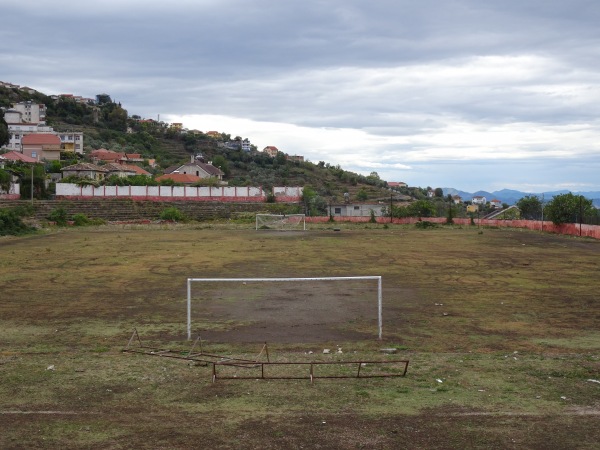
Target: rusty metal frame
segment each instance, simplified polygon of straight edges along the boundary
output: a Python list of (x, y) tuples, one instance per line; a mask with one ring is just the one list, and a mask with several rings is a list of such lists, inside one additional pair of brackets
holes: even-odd
[[(258, 362), (248, 363), (238, 362), (232, 363), (225, 361), (212, 363), (213, 368), (212, 375), (212, 380), (214, 384), (217, 379), (242, 380), (247, 379), (283, 380), (288, 379), (308, 379), (313, 383), (315, 379), (373, 378), (382, 378), (405, 377), (408, 369), (409, 360), (379, 361), (346, 361), (324, 362)], [(265, 366), (282, 366), (285, 365), (290, 365), (309, 366), (309, 374), (304, 376), (273, 376), (265, 375)], [(379, 374), (361, 375), (361, 367), (366, 364), (375, 365), (404, 364), (404, 371), (400, 374)], [(314, 367), (321, 365), (335, 366), (350, 365), (357, 365), (356, 376), (344, 375), (315, 375)], [(230, 366), (250, 368), (255, 368), (260, 366), (261, 370), (260, 376), (218, 376), (217, 370), (217, 366)]]
[[(202, 341), (199, 335), (196, 339), (187, 354), (183, 351), (164, 349), (143, 345), (135, 327), (133, 333), (127, 345), (122, 351), (124, 352), (141, 354), (149, 356), (154, 356), (186, 360), (190, 361), (199, 362), (206, 366), (218, 362), (236, 362), (245, 364), (249, 369), (251, 364), (256, 364), (258, 359), (266, 352), (267, 362), (269, 359), (267, 344), (265, 343), (261, 351), (255, 361), (247, 359), (237, 358), (228, 356), (205, 353), (202, 348)], [(131, 344), (136, 340), (140, 345), (131, 349)], [(200, 352), (194, 352), (195, 348), (199, 344), (200, 348)]]
[[(212, 382), (215, 383), (217, 379), (228, 380), (246, 380), (250, 379), (281, 380), (308, 379), (312, 383), (317, 379), (351, 379), (405, 377), (408, 369), (409, 360), (374, 361), (370, 360), (352, 361), (322, 361), (300, 362), (271, 362), (266, 341), (255, 360), (205, 353), (202, 346), (202, 341), (199, 336), (187, 352), (179, 350), (163, 349), (143, 345), (136, 328), (135, 327), (133, 333), (127, 345), (122, 351), (132, 353), (185, 360), (203, 363), (204, 367), (212, 363)], [(265, 373), (265, 366), (269, 367), (284, 366), (309, 366), (309, 375), (287, 376), (272, 376)], [(347, 365), (357, 365), (356, 375), (315, 375), (315, 366), (344, 366)], [(361, 369), (365, 364), (374, 365), (404, 364), (404, 370), (400, 373), (390, 373), (361, 375)], [(217, 366), (237, 367), (244, 369), (255, 369), (260, 367), (260, 376), (218, 376)], [(132, 344), (136, 339), (139, 345), (132, 348)], [(264, 355), (268, 361), (258, 361)], [(199, 353), (194, 351), (199, 344)]]

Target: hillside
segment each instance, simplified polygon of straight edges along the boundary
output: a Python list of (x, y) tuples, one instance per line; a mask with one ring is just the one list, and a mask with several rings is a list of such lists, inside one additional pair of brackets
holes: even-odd
[(31, 94), (17, 89), (1, 88), (0, 89), (0, 106), (7, 108), (13, 103), (28, 101), (44, 103), (47, 109), (47, 123), (57, 131), (80, 131), (84, 133), (84, 154), (100, 148), (129, 153), (139, 153), (146, 159), (156, 159), (157, 168), (144, 167), (157, 175), (166, 167), (187, 161), (191, 156), (200, 154), (226, 173), (224, 179), (230, 186), (310, 186), (315, 191), (318, 208), (322, 210), (330, 203), (343, 201), (345, 193), (349, 193), (351, 201), (376, 201), (380, 199), (389, 199), (390, 195), (386, 182), (380, 179), (375, 172), (367, 176), (347, 171), (338, 166), (333, 166), (323, 161), (317, 163), (289, 161), (282, 152), (273, 158), (255, 148), (250, 151), (243, 151), (237, 146), (241, 138), (231, 138), (232, 134), (208, 135), (201, 132), (190, 133), (176, 128), (167, 123), (143, 119), (137, 115), (129, 116), (122, 105), (114, 103), (107, 94), (98, 95), (95, 103), (84, 104), (68, 97), (55, 99), (40, 93)]

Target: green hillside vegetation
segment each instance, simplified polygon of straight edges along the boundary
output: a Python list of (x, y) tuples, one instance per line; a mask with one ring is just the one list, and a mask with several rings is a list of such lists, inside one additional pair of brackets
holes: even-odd
[[(146, 163), (143, 168), (154, 174), (159, 174), (167, 167), (187, 161), (191, 156), (200, 154), (224, 172), (224, 178), (230, 186), (262, 186), (267, 189), (273, 186), (305, 186), (313, 194), (313, 203), (319, 211), (326, 212), (326, 204), (344, 201), (344, 193), (350, 193), (350, 201), (389, 201), (390, 192), (387, 188), (387, 183), (374, 172), (367, 176), (348, 171), (323, 161), (317, 163), (288, 161), (284, 152), (272, 158), (254, 148), (249, 152), (226, 147), (225, 143), (241, 141), (240, 137), (233, 137), (225, 132), (216, 137), (197, 131), (185, 133), (166, 123), (152, 120), (144, 120), (136, 115), (130, 116), (120, 103), (114, 102), (107, 93), (97, 95), (95, 104), (82, 104), (69, 97), (62, 97), (57, 100), (40, 93), (31, 94), (18, 89), (0, 88), (0, 106), (9, 108), (12, 103), (28, 100), (45, 104), (47, 108), (47, 123), (57, 131), (82, 131), (84, 135), (84, 150), (86, 154), (95, 149), (104, 148), (118, 152), (139, 153), (147, 160), (156, 159), (157, 167), (153, 169)], [(417, 188), (410, 190), (404, 190), (403, 194), (418, 197), (424, 196), (425, 190)], [(73, 156), (65, 154), (62, 166), (73, 163)], [(52, 171), (58, 171), (61, 167), (54, 167)]]

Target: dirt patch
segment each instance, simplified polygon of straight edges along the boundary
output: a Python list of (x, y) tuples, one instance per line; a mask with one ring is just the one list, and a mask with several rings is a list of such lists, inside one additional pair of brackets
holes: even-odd
[[(230, 285), (203, 286), (202, 296), (194, 298), (193, 317), (200, 318), (202, 322), (216, 324), (226, 324), (227, 330), (193, 329), (205, 339), (224, 342), (252, 342), (305, 343), (374, 339), (378, 338), (378, 302), (376, 282), (368, 281), (299, 281), (267, 283), (263, 282), (236, 283), (235, 287)], [(388, 310), (386, 316), (386, 320), (393, 320), (394, 310)]]

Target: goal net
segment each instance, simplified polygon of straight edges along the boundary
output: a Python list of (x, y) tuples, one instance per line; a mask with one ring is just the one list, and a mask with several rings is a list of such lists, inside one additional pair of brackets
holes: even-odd
[(357, 276), (353, 277), (277, 278), (187, 278), (187, 338), (192, 338), (192, 317), (194, 321), (194, 332), (211, 340), (237, 340), (247, 342), (260, 342), (266, 340), (281, 342), (308, 342), (343, 341), (347, 336), (368, 338), (377, 336), (382, 340), (382, 285), (381, 276)]
[(256, 230), (266, 229), (265, 230), (271, 229), (278, 230), (306, 230), (305, 219), (305, 214), (300, 214), (278, 215), (276, 214), (256, 214)]

